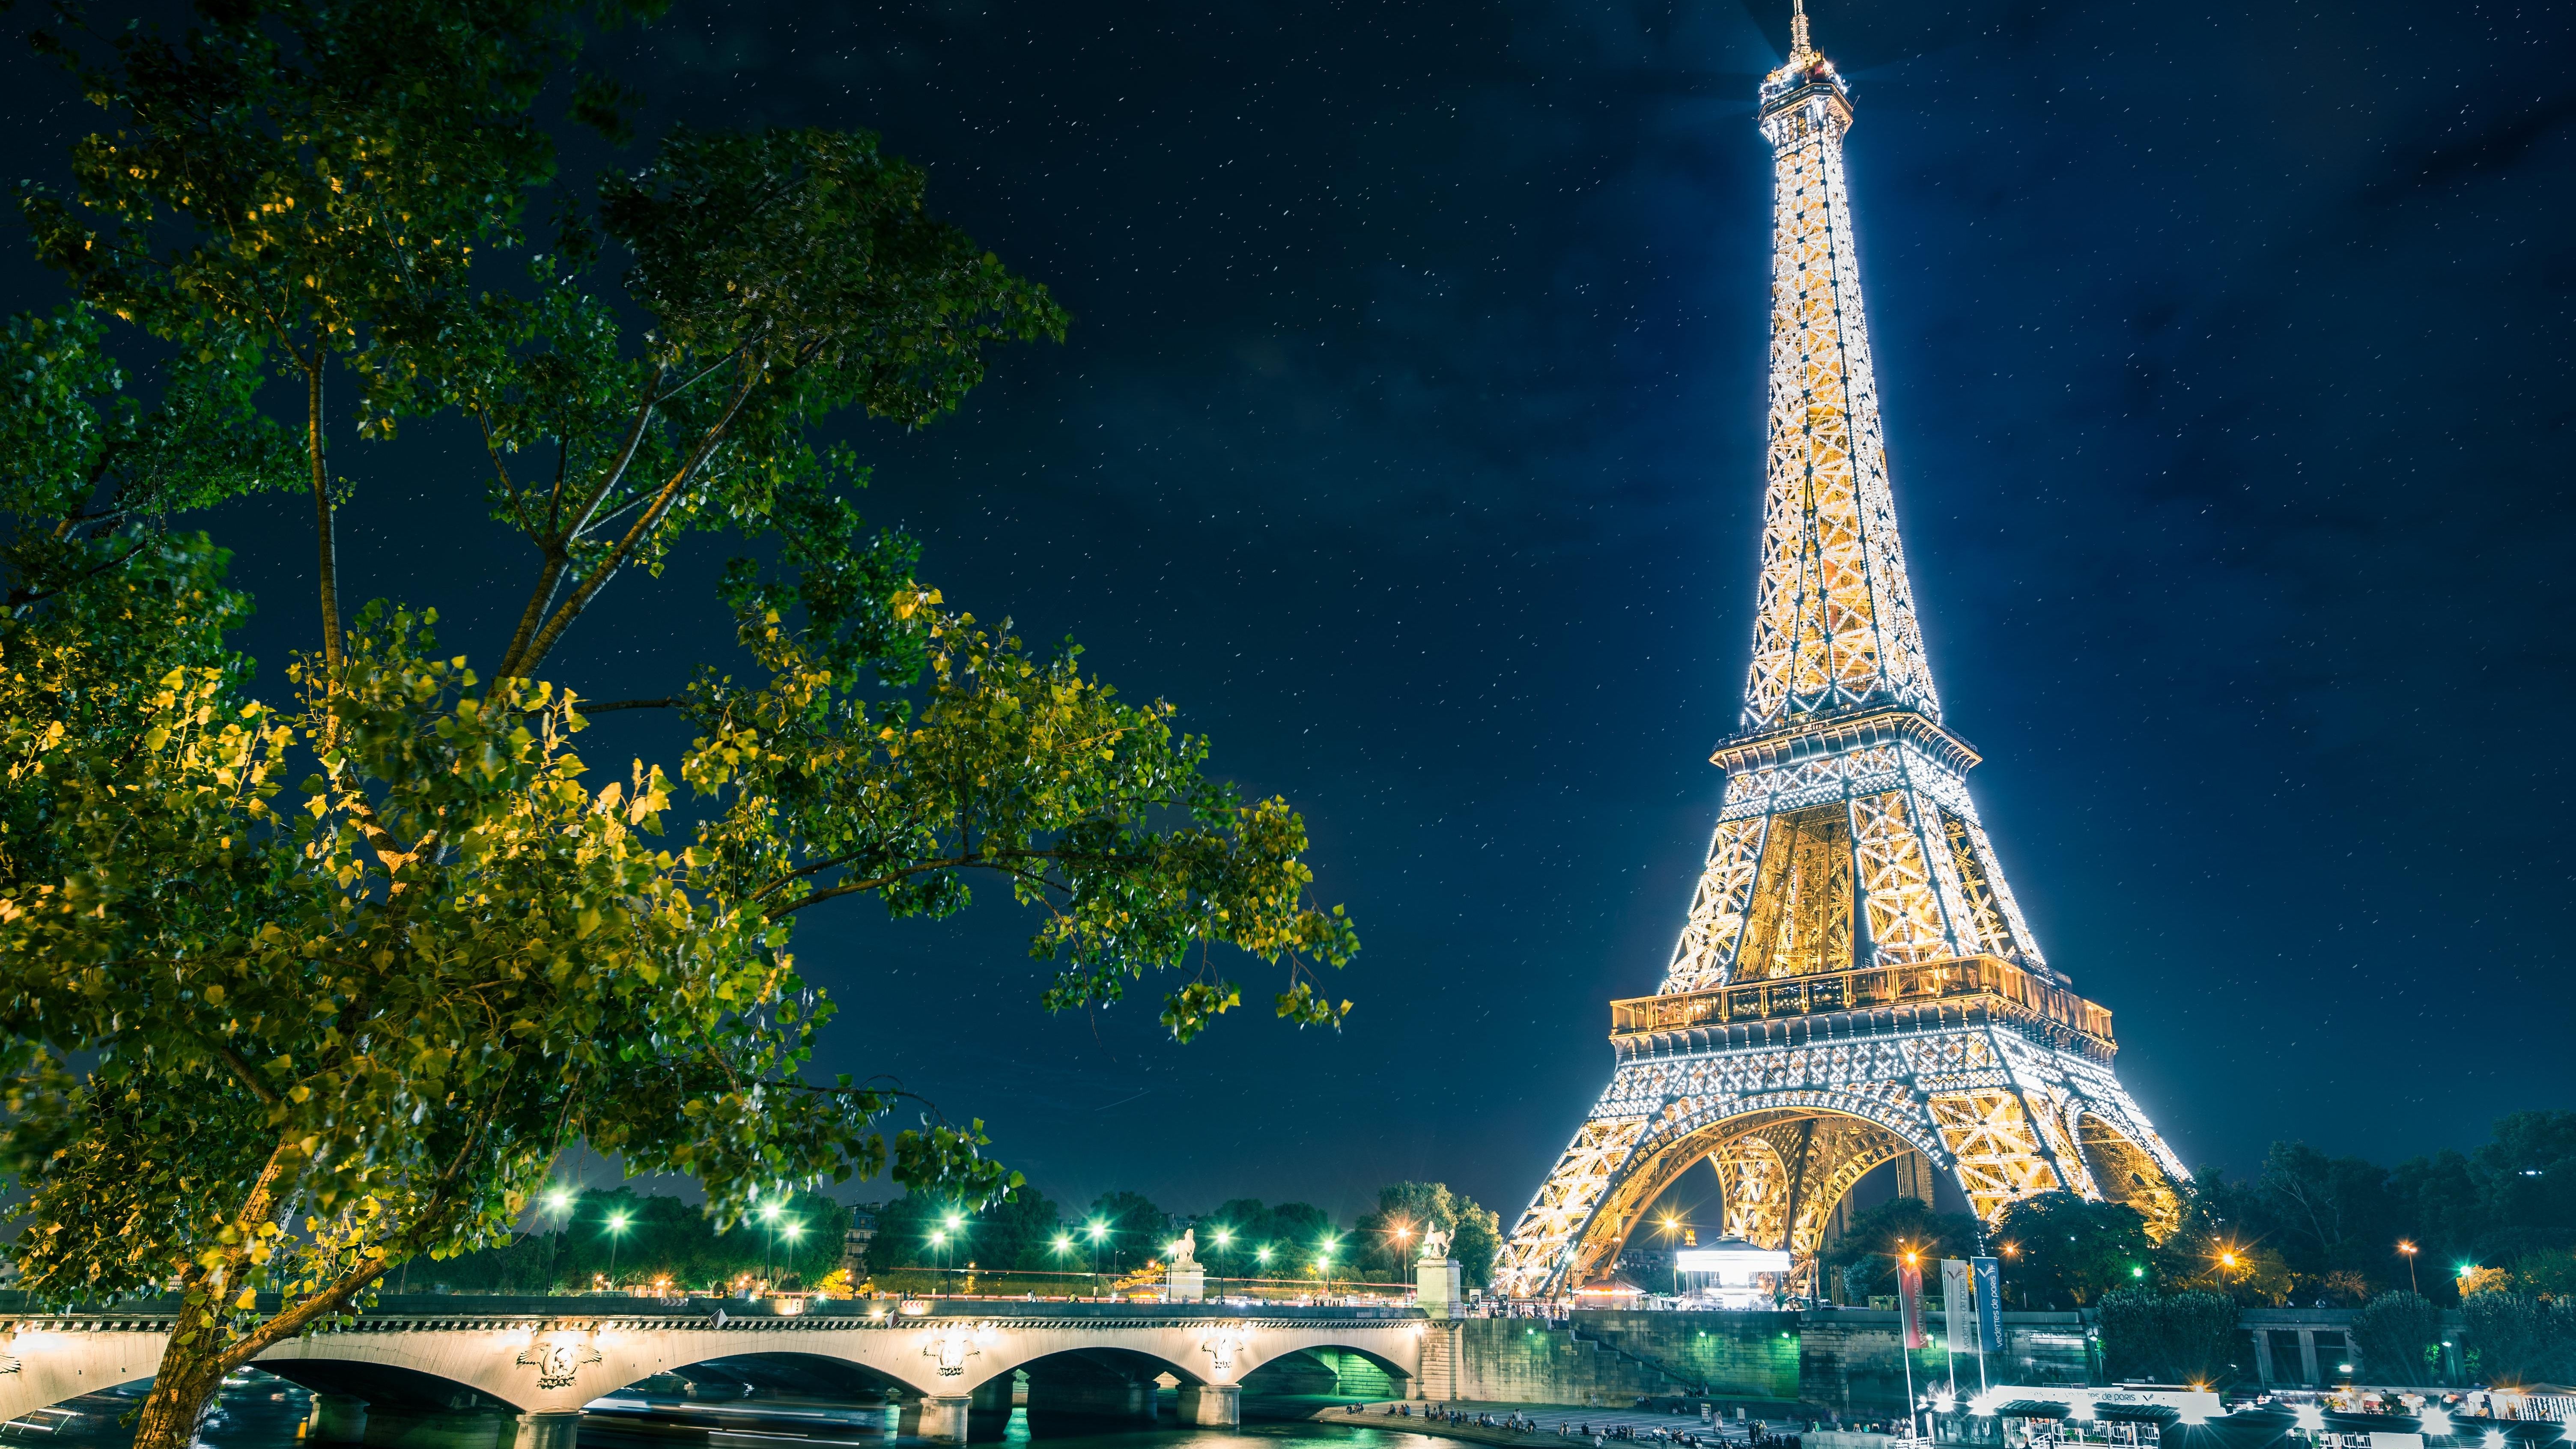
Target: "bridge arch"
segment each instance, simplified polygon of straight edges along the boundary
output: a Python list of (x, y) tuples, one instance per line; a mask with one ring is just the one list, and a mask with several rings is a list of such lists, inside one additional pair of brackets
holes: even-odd
[(1167, 1373), (1182, 1383), (1206, 1381), (1186, 1365), (1156, 1353), (1113, 1345), (1062, 1349), (984, 1369), (972, 1386), (978, 1388), (1008, 1374), (1025, 1373), (1033, 1383), (1045, 1378), (1096, 1378), (1106, 1375), (1130, 1381), (1150, 1380)]
[(1240, 1378), (1246, 1396), (1321, 1394), (1370, 1400), (1410, 1398), (1419, 1367), (1405, 1365), (1381, 1352), (1355, 1344), (1317, 1342), (1272, 1355)]
[[(518, 1444), (560, 1446), (585, 1404), (625, 1387), (707, 1365), (792, 1364), (861, 1389), (893, 1385), (931, 1438), (960, 1437), (968, 1410), (976, 1393), (992, 1399), (1013, 1371), (1031, 1370), (1034, 1382), (1125, 1375), (1130, 1386), (1168, 1374), (1182, 1386), (1183, 1414), (1200, 1424), (1230, 1423), (1243, 1378), (1282, 1356), (1319, 1352), (1356, 1356), (1393, 1381), (1418, 1376), (1424, 1322), (1383, 1310), (1206, 1311), (1201, 1304), (1103, 1313), (1089, 1307), (988, 1318), (952, 1312), (915, 1316), (874, 1312), (803, 1316), (754, 1313), (727, 1320), (709, 1308), (675, 1309), (653, 1305), (562, 1302), (574, 1316), (527, 1315), (522, 1300), (496, 1300), (483, 1312), (461, 1303), (433, 1314), (370, 1313), (347, 1327), (317, 1331), (276, 1346), (256, 1360), (259, 1367), (322, 1393), (441, 1410), (464, 1406), (518, 1415)], [(149, 1311), (116, 1318), (20, 1320), (0, 1362), (0, 1418), (152, 1376), (162, 1356), (170, 1317)]]

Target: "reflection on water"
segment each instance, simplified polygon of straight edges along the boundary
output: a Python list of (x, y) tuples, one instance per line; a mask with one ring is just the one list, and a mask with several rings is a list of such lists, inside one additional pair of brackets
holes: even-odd
[[(581, 1449), (893, 1449), (923, 1442), (902, 1433), (901, 1412), (892, 1406), (778, 1396), (723, 1403), (672, 1404), (628, 1390), (596, 1402), (581, 1431)], [(1102, 1420), (1042, 1414), (1033, 1425), (1026, 1407), (974, 1417), (973, 1444), (1044, 1445), (1049, 1449), (1284, 1449), (1293, 1444), (1327, 1444), (1355, 1449), (1458, 1449), (1454, 1443), (1413, 1432), (1355, 1424), (1290, 1422), (1248, 1425), (1234, 1430), (1172, 1426), (1170, 1395), (1165, 1395), (1162, 1425), (1106, 1428)], [(254, 1370), (228, 1379), (197, 1440), (206, 1449), (327, 1449), (306, 1440), (313, 1395), (285, 1380)], [(0, 1439), (13, 1446), (53, 1443), (68, 1449), (125, 1449), (148, 1383), (134, 1383), (51, 1406), (0, 1426)], [(400, 1419), (370, 1413), (366, 1445), (374, 1449), (511, 1449), (513, 1420), (489, 1408)]]

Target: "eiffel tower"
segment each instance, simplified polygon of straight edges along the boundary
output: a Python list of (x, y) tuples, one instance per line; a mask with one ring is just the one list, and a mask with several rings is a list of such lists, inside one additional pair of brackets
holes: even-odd
[(1741, 728), (1712, 755), (1726, 776), (1719, 819), (1688, 917), (1657, 995), (1612, 1002), (1613, 1078), (1512, 1233), (1496, 1266), (1499, 1287), (1526, 1297), (1572, 1292), (1606, 1269), (1657, 1197), (1689, 1168), (1708, 1160), (1723, 1188), (1725, 1233), (1791, 1253), (1801, 1273), (1848, 1215), (1847, 1194), (1866, 1173), (1895, 1162), (1901, 1191), (1930, 1200), (1934, 1173), (1947, 1173), (1988, 1223), (2019, 1197), (2060, 1189), (2137, 1206), (2159, 1238), (2175, 1223), (2185, 1171), (2114, 1076), (2111, 1017), (2047, 964), (2009, 889), (1962, 779), (1980, 756), (1943, 723), (1898, 538), (1856, 264), (1841, 141), (1853, 118), (1846, 83), (1812, 46), (1802, 0), (1797, 0), (1790, 56), (1760, 87), (1758, 124), (1774, 151), (1774, 236), (1767, 465), (1754, 645)]

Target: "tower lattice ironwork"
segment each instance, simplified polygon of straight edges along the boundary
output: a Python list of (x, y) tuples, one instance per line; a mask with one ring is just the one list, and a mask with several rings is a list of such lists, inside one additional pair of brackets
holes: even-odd
[(1918, 1192), (1943, 1170), (1988, 1222), (2018, 1197), (2060, 1188), (2137, 1205), (2159, 1236), (2174, 1223), (2184, 1169), (2116, 1079), (2110, 1016), (2047, 964), (2010, 891), (1962, 778), (1979, 756), (1943, 724), (1898, 536), (1856, 263), (1841, 141), (1853, 118), (1846, 83), (1812, 46), (1800, 0), (1787, 61), (1762, 82), (1758, 117), (1775, 157), (1768, 449), (1754, 644), (1741, 726), (1712, 756), (1726, 774), (1719, 821), (1682, 932), (1657, 995), (1612, 1003), (1615, 1076), (1510, 1236), (1496, 1270), (1507, 1291), (1537, 1295), (1577, 1288), (1606, 1266), (1662, 1191), (1697, 1162), (1710, 1161), (1724, 1190), (1724, 1231), (1812, 1262), (1857, 1181), (1892, 1160)]

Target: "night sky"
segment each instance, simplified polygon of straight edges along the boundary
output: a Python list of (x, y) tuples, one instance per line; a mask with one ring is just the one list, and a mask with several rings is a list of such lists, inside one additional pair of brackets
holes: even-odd
[[(1070, 341), (1008, 350), (962, 412), (921, 432), (847, 427), (878, 472), (865, 509), (925, 541), (923, 573), (956, 603), (1041, 641), (1076, 635), (1104, 676), (1215, 736), (1217, 770), (1306, 812), (1321, 897), (1349, 903), (1366, 949), (1335, 986), (1358, 1006), (1339, 1036), (1243, 1015), (1184, 1049), (1157, 1028), (1151, 990), (1096, 1016), (1047, 1017), (1005, 892), (951, 923), (897, 922), (850, 902), (800, 928), (802, 965), (844, 1000), (827, 1067), (896, 1073), (1062, 1201), (1133, 1187), (1180, 1211), (1243, 1195), (1354, 1210), (1386, 1180), (1442, 1178), (1513, 1218), (1608, 1077), (1605, 1001), (1655, 988), (1707, 842), (1748, 657), (1764, 407), (1769, 160), (1750, 99), (1786, 46), (1787, 0), (1179, 5), (960, 1), (886, 6), (680, 0), (668, 21), (596, 52), (655, 99), (646, 131), (670, 124), (868, 126), (933, 172), (933, 203), (1072, 308)], [(1948, 723), (1987, 757), (1969, 783), (2048, 956), (2117, 1016), (2121, 1076), (2186, 1161), (2246, 1173), (2276, 1137), (2387, 1159), (2476, 1143), (2506, 1110), (2574, 1106), (2567, 580), (2576, 207), (2576, 47), (2551, 7), (1817, 4), (1814, 36), (1853, 84), (1849, 170), (1899, 511)], [(496, 656), (533, 560), (477, 522), (481, 462), (457, 428), (336, 454), (363, 491), (344, 521), (344, 594), (438, 605), (453, 649)], [(556, 676), (593, 697), (665, 694), (727, 638), (707, 585), (724, 543), (704, 539), (660, 581), (630, 578), (581, 624)], [(287, 498), (213, 518), (264, 612), (244, 642), (268, 672), (313, 640), (309, 515)], [(43, 176), (88, 114), (16, 56), (4, 112), (25, 173)], [(675, 742), (628, 715), (584, 740), (603, 774)], [(6, 304), (51, 306), (51, 281), (17, 263)], [(1274, 974), (1246, 961), (1247, 997), (1265, 1002)]]

